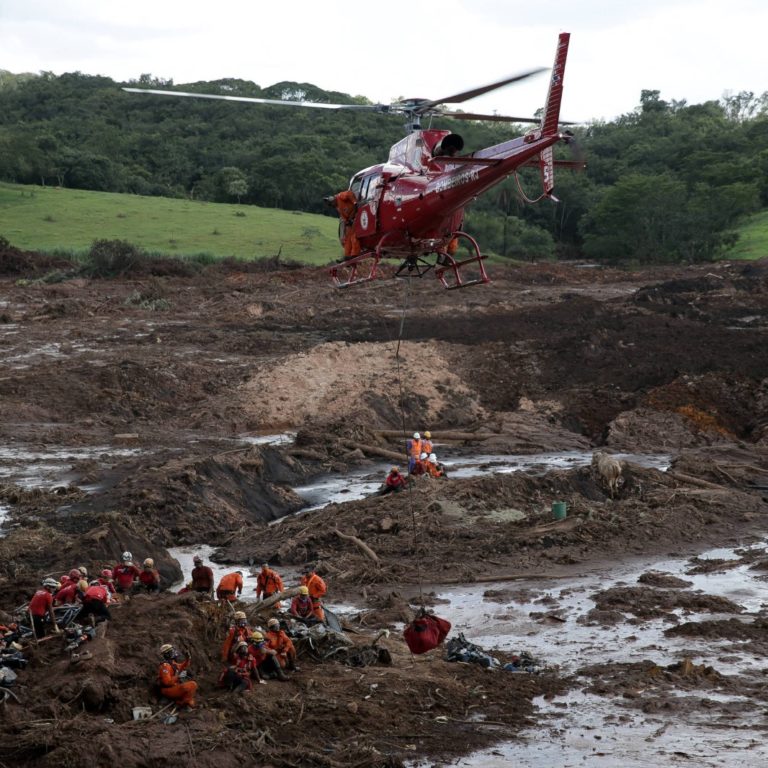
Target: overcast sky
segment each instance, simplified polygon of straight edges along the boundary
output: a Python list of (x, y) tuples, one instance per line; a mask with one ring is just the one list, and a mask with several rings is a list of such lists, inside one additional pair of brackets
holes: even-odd
[[(551, 66), (558, 32), (572, 32), (561, 117), (571, 120), (611, 119), (636, 108), (642, 88), (660, 90), (662, 99), (699, 103), (746, 89), (759, 94), (768, 90), (768, 0), (570, 0), (433, 0), (339, 1), (335, 0), (227, 0), (199, 2), (195, 0), (0, 0), (0, 68), (14, 72), (67, 71), (106, 75), (118, 80), (137, 79), (143, 72), (174, 80), (174, 84), (231, 77), (248, 79), (263, 87), (285, 80), (304, 82), (386, 103), (400, 96), (437, 98), (538, 66)], [(531, 116), (544, 102), (548, 81), (545, 74), (465, 104), (467, 110)], [(259, 108), (233, 104), (234, 109)]]

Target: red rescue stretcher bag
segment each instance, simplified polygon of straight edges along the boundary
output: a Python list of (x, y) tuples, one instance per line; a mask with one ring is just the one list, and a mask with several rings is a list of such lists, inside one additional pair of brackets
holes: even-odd
[(413, 654), (421, 654), (436, 648), (446, 637), (451, 628), (451, 623), (444, 619), (430, 615), (424, 615), (416, 618), (405, 628), (404, 633), (405, 642)]

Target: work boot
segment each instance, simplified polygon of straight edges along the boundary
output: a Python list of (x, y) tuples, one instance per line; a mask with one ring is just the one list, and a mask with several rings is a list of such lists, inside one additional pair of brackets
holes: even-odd
[(285, 673), (281, 667), (278, 664), (275, 673), (275, 677), (280, 681), (285, 682), (289, 680), (288, 676)]

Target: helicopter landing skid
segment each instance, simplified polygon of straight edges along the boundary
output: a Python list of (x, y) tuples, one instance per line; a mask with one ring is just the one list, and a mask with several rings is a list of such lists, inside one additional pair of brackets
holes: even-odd
[[(336, 288), (344, 288), (376, 279), (378, 272), (378, 267), (381, 257), (378, 251), (369, 251), (345, 260), (338, 265), (331, 268), (330, 273)], [(363, 274), (359, 275), (358, 268), (362, 268)]]
[[(457, 260), (450, 254), (445, 251), (438, 251), (435, 266), (435, 275), (447, 290), (453, 290), (468, 287), (474, 285), (489, 283), (490, 279), (485, 270), (483, 262), (487, 257), (480, 252), (477, 242), (469, 235), (463, 232), (458, 231), (452, 234), (455, 239), (465, 239), (468, 243), (470, 254), (466, 259)], [(462, 279), (461, 269), (471, 264), (478, 264), (477, 276), (467, 280)]]

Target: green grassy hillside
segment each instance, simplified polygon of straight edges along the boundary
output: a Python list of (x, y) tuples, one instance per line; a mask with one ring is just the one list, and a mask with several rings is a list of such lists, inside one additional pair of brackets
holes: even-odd
[(739, 231), (739, 240), (733, 250), (727, 255), (731, 258), (750, 259), (756, 259), (768, 256), (768, 211), (764, 211), (746, 219)]
[(175, 199), (0, 183), (0, 235), (18, 248), (45, 251), (85, 251), (95, 239), (123, 239), (150, 252), (187, 256), (207, 254), (217, 257), (232, 256), (245, 259), (275, 256), (279, 250), (282, 259), (314, 264), (325, 264), (338, 258), (342, 252), (337, 236), (338, 220), (332, 217), (251, 206), (222, 204)]

